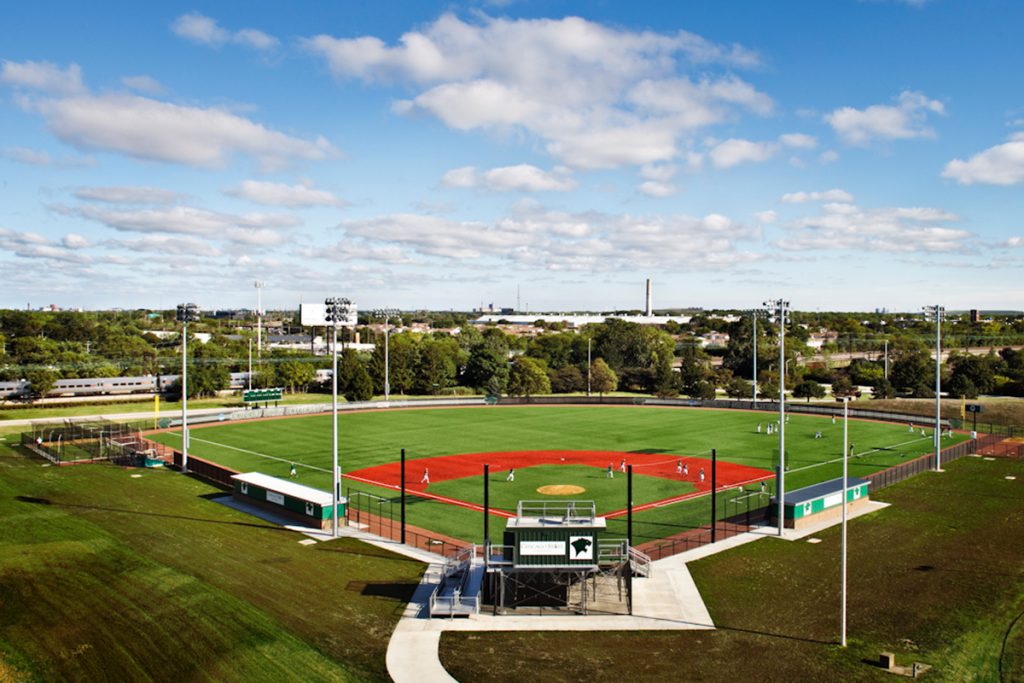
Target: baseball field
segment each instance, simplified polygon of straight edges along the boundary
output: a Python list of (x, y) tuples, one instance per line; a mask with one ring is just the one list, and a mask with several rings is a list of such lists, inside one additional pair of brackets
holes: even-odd
[[(752, 499), (764, 502), (773, 493), (778, 455), (778, 436), (767, 432), (776, 415), (742, 411), (626, 406), (519, 406), (515, 407), (443, 408), (343, 413), (339, 418), (339, 458), (345, 492), (364, 491), (385, 498), (396, 499), (400, 481), (399, 454), (405, 448), (410, 524), (455, 538), (479, 542), (482, 527), (483, 465), (489, 465), (493, 528), (501, 528), (518, 501), (573, 498), (595, 500), (599, 513), (608, 515), (610, 533), (624, 536), (627, 501), (625, 467), (634, 467), (634, 541), (638, 544), (671, 536), (708, 523), (712, 448), (717, 453), (718, 518), (724, 518)], [(255, 471), (290, 479), (317, 488), (330, 491), (332, 454), (331, 415), (197, 425), (191, 429), (190, 454), (242, 471)], [(841, 475), (843, 421), (822, 416), (791, 415), (786, 426), (786, 486), (789, 491)], [(850, 476), (863, 476), (931, 451), (932, 430), (916, 425), (850, 420)], [(180, 448), (180, 432), (171, 430), (153, 436), (157, 441)], [(966, 438), (956, 435), (942, 439), (947, 446)]]

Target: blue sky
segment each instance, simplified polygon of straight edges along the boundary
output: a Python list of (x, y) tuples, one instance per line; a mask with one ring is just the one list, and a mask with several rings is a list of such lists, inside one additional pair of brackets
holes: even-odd
[(277, 3), (26, 3), (5, 8), (0, 37), (0, 307), (170, 307), (187, 299), (204, 307), (255, 306), (254, 280), (262, 280), (265, 308), (285, 308), (346, 295), (365, 307), (468, 309), (482, 305), (514, 306), (518, 287), (523, 307), (533, 311), (642, 307), (645, 277), (654, 281), (655, 306), (751, 307), (780, 296), (801, 310), (910, 310), (935, 302), (951, 308), (1024, 308), (1024, 52), (1018, 43), (1024, 3), (979, 0), (722, 2), (307, 3), (294, 10)]

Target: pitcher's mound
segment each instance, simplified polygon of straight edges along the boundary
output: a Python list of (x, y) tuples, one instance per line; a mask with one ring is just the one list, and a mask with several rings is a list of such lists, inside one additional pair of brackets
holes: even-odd
[(538, 488), (536, 492), (546, 495), (570, 495), (583, 493), (587, 490), (580, 486), (574, 485), (546, 485)]

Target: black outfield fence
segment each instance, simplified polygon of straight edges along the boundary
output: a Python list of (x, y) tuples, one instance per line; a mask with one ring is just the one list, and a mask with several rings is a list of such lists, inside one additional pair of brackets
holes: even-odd
[[(347, 493), (346, 519), (348, 523), (361, 530), (395, 541), (402, 542), (402, 526), (400, 518), (400, 497), (386, 498), (365, 492), (349, 489)], [(428, 531), (406, 524), (404, 544), (447, 557), (453, 557), (472, 545), (470, 543)]]

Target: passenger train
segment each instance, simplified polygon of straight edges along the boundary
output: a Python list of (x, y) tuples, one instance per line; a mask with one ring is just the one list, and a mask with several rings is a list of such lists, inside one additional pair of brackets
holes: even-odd
[[(56, 380), (52, 389), (45, 398), (138, 394), (166, 393), (179, 378), (177, 374), (150, 376), (65, 379)], [(25, 379), (15, 381), (0, 381), (0, 399), (15, 399), (27, 396), (29, 384)], [(231, 372), (230, 377), (229, 389), (238, 390), (248, 388), (249, 372)], [(331, 379), (331, 369), (316, 369), (315, 383), (324, 383)]]
[[(136, 394), (151, 394), (167, 392), (180, 377), (176, 373), (171, 375), (64, 379), (56, 380), (52, 389), (47, 393), (46, 398)], [(28, 395), (29, 384), (25, 379), (15, 381), (0, 381), (0, 398), (5, 399), (21, 398)], [(248, 372), (230, 373), (230, 389), (240, 389), (245, 387), (248, 377)]]

